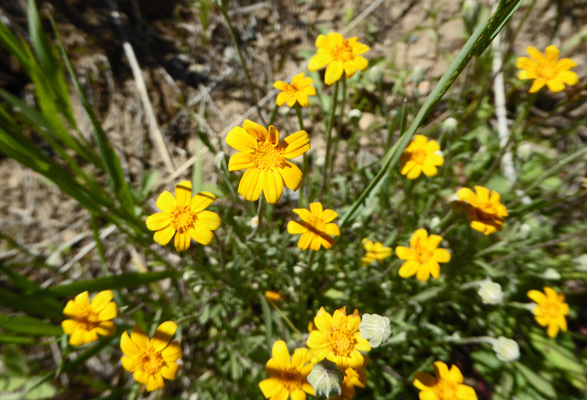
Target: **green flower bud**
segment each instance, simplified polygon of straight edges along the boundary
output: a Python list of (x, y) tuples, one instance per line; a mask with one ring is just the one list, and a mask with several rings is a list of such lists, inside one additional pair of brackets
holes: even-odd
[(374, 314), (363, 314), (361, 323), (359, 326), (360, 333), (362, 338), (366, 339), (373, 348), (380, 346), (383, 343), (387, 342), (392, 333), (390, 326), (390, 322), (389, 318)]
[(424, 72), (423, 68), (419, 65), (416, 65), (413, 70), (412, 73), (412, 81), (417, 84), (418, 84), (424, 80)]
[(457, 133), (456, 132), (458, 128), (458, 121), (454, 118), (450, 117), (441, 123), (441, 130), (447, 134), (451, 135), (455, 133)]
[(464, 0), (462, 6), (461, 10), (461, 14), (463, 18), (466, 21), (470, 23), (474, 22), (475, 17), (476, 17), (479, 6), (476, 0)]
[(307, 377), (307, 380), (314, 389), (316, 397), (324, 396), (328, 398), (335, 395), (341, 395), (342, 391), (342, 382), (344, 378), (344, 374), (337, 368), (336, 364), (324, 358), (320, 363), (315, 364), (311, 372)]
[(374, 67), (369, 68), (367, 75), (369, 82), (373, 83), (374, 84), (378, 84), (382, 82), (383, 78), (383, 74), (382, 70), (378, 67), (376, 66), (372, 66)]

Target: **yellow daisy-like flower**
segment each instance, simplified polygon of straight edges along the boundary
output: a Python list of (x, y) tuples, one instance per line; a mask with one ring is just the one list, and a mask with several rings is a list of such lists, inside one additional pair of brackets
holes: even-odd
[(279, 301), (282, 297), (282, 292), (280, 291), (269, 290), (264, 292), (266, 293), (264, 294), (265, 298), (268, 302), (275, 302)]
[(386, 258), (390, 257), (392, 253), (392, 249), (388, 247), (383, 246), (382, 242), (373, 242), (365, 237), (362, 242), (367, 253), (362, 259), (363, 266), (366, 266), (375, 260), (382, 262)]
[(444, 158), (439, 154), (440, 146), (435, 140), (428, 140), (424, 135), (415, 135), (413, 139), (403, 153), (400, 160), (402, 164), (401, 175), (407, 175), (407, 179), (417, 179), (423, 171), (426, 176), (435, 176), (438, 172), (437, 167), (444, 165)]
[(399, 258), (407, 261), (399, 268), (399, 275), (403, 278), (407, 278), (416, 274), (416, 278), (420, 281), (425, 281), (429, 279), (430, 275), (437, 279), (439, 277), (440, 267), (439, 263), (446, 263), (450, 261), (451, 256), (447, 249), (437, 248), (443, 238), (438, 235), (429, 235), (425, 229), (419, 229), (411, 236), (410, 243), (410, 248), (400, 246), (396, 247), (396, 253)]
[(175, 362), (183, 356), (182, 349), (178, 341), (169, 342), (177, 330), (177, 324), (171, 321), (167, 321), (160, 325), (151, 339), (147, 336), (138, 324), (132, 329), (130, 337), (126, 331), (121, 336), (120, 346), (124, 356), (120, 359), (125, 370), (133, 373), (133, 377), (138, 383), (145, 384), (148, 391), (153, 391), (161, 388), (165, 385), (163, 379), (170, 380), (176, 379), (179, 369), (179, 365)]
[(316, 95), (316, 89), (312, 85), (314, 82), (311, 77), (304, 77), (304, 73), (301, 73), (294, 76), (291, 85), (283, 81), (276, 81), (273, 86), (276, 89), (281, 90), (276, 99), (276, 104), (279, 106), (283, 106), (286, 102), (289, 107), (293, 107), (297, 103), (302, 107), (307, 107), (309, 104), (308, 96), (312, 96)]
[(475, 192), (468, 188), (458, 189), (457, 196), (459, 200), (467, 203), (466, 211), (468, 218), (473, 220), (469, 226), (474, 229), (487, 235), (495, 232), (496, 230), (501, 231), (506, 217), (508, 214), (506, 207), (500, 203), (500, 195), (495, 191), (491, 191), (483, 186), (474, 186)]
[(114, 293), (110, 290), (106, 290), (96, 294), (90, 303), (88, 291), (78, 294), (74, 300), (69, 300), (62, 313), (69, 318), (62, 322), (62, 327), (65, 333), (70, 335), (69, 343), (74, 346), (78, 346), (98, 340), (98, 335), (105, 336), (114, 336), (116, 331), (116, 327), (112, 321), (117, 315), (117, 304), (111, 301)]
[(567, 331), (567, 323), (565, 318), (569, 313), (569, 306), (565, 301), (564, 295), (558, 293), (550, 287), (544, 287), (544, 293), (536, 290), (530, 290), (527, 294), (528, 297), (537, 303), (533, 310), (536, 321), (542, 326), (547, 326), (547, 335), (554, 339), (557, 336), (559, 329), (563, 331)]
[(577, 66), (577, 63), (568, 58), (559, 59), (559, 50), (555, 45), (550, 45), (545, 50), (544, 55), (533, 46), (528, 46), (526, 51), (532, 58), (523, 57), (519, 57), (516, 63), (516, 67), (522, 69), (517, 76), (522, 80), (533, 79), (534, 81), (529, 91), (531, 93), (538, 92), (545, 84), (553, 93), (562, 92), (565, 88), (565, 84), (574, 85), (578, 82), (578, 75), (569, 69)]
[(300, 348), (295, 350), (291, 358), (285, 342), (280, 339), (274, 343), (272, 350), (272, 358), (266, 363), (266, 371), (271, 377), (260, 382), (259, 386), (265, 398), (273, 400), (287, 400), (290, 395), (292, 400), (306, 400), (306, 393), (314, 395), (314, 389), (307, 381), (307, 377), (312, 370), (313, 365), (306, 363), (308, 352), (307, 348)]
[(337, 364), (338, 368), (343, 371), (349, 368), (357, 369), (364, 365), (365, 358), (359, 351), (368, 351), (372, 349), (367, 340), (362, 338), (359, 329), (361, 321), (358, 311), (355, 309), (352, 315), (346, 315), (346, 306), (336, 310), (333, 315), (329, 314), (322, 306), (313, 321), (317, 329), (310, 331), (310, 336), (307, 342), (307, 346), (311, 349), (314, 357), (319, 361), (325, 358)]
[(477, 400), (476, 394), (473, 388), (463, 384), (464, 379), (462, 374), (458, 368), (453, 364), (449, 370), (446, 364), (440, 361), (436, 361), (433, 365), (436, 374), (436, 378), (427, 373), (421, 372), (417, 372), (414, 376), (413, 384), (420, 390), (419, 396), (420, 400)]
[(278, 131), (274, 126), (270, 126), (268, 131), (265, 127), (246, 119), (241, 127), (235, 127), (227, 134), (226, 143), (240, 152), (235, 154), (230, 158), (228, 168), (233, 171), (246, 169), (238, 187), (238, 191), (246, 200), (255, 201), (259, 198), (262, 190), (268, 203), (274, 205), (281, 197), (284, 185), (295, 191), (299, 188), (303, 174), (300, 169), (288, 160), (300, 156), (311, 148), (308, 134), (304, 130), (294, 133), (284, 139), (280, 144)]
[(289, 221), (287, 229), (290, 234), (302, 234), (297, 244), (300, 249), (305, 250), (309, 248), (317, 252), (322, 245), (326, 250), (332, 247), (334, 240), (331, 236), (340, 236), (340, 230), (337, 224), (331, 222), (339, 215), (331, 209), (324, 210), (321, 202), (314, 202), (309, 205), (310, 209), (292, 209), (301, 218), (302, 222), (294, 221)]
[(356, 387), (365, 388), (367, 382), (367, 378), (364, 367), (362, 367), (357, 369), (347, 368), (344, 373), (344, 378), (341, 385), (341, 390), (342, 394), (329, 398), (332, 400), (350, 400), (354, 398), (356, 394)]
[(200, 192), (192, 198), (192, 183), (186, 180), (178, 184), (175, 189), (175, 198), (169, 191), (164, 191), (158, 198), (156, 204), (162, 212), (151, 215), (147, 218), (146, 223), (148, 229), (157, 232), (153, 235), (155, 242), (164, 246), (168, 244), (171, 239), (175, 234), (174, 245), (178, 252), (190, 248), (190, 238), (203, 245), (209, 245), (214, 237), (212, 231), (218, 229), (221, 223), (221, 219), (216, 213), (205, 210), (216, 198), (211, 192)]
[(320, 34), (316, 40), (317, 54), (310, 59), (308, 67), (309, 71), (316, 71), (326, 66), (325, 81), (325, 85), (331, 85), (340, 79), (344, 70), (347, 78), (353, 77), (357, 70), (364, 71), (368, 68), (368, 62), (365, 58), (360, 56), (370, 50), (368, 46), (358, 42), (358, 38), (354, 37), (346, 39), (339, 33), (328, 33), (327, 37)]

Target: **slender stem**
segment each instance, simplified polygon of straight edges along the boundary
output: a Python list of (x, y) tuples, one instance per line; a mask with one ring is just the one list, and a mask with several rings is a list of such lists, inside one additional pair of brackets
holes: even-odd
[(310, 271), (311, 266), (313, 259), (315, 251), (311, 250), (310, 251), (307, 262), (307, 266), (306, 271)]
[[(307, 153), (304, 153), (303, 156), (302, 179), (300, 187), (300, 199), (299, 204), (302, 208), (306, 203), (306, 197), (304, 192), (305, 188), (305, 179), (307, 179), (308, 167), (308, 157)], [(300, 130), (305, 131), (302, 114), (301, 107), (300, 105), (296, 103), (295, 108), (298, 119)], [(309, 193), (308, 196), (309, 199)]]
[(256, 226), (252, 232), (246, 238), (246, 240), (249, 240), (253, 238), (258, 232), (262, 223), (263, 212), (264, 206), (263, 195), (259, 197), (259, 201), (258, 208), (257, 217), (258, 221)]
[[(219, 9), (226, 23), (230, 33), (232, 39), (235, 46), (244, 72), (248, 83), (251, 94), (251, 98), (254, 105), (257, 106), (258, 103), (255, 91), (246, 63), (242, 54), (240, 46), (237, 39), (236, 34), (231, 23), (225, 7), (220, 6)], [(262, 114), (259, 109), (259, 114), (264, 126), (266, 122)]]
[(270, 119), (268, 125), (272, 125), (274, 122), (279, 106), (276, 103), (275, 105), (270, 116)]
[(303, 338), (303, 336), (301, 333), (293, 324), (287, 317), (273, 302), (269, 302), (271, 305), (279, 314), (291, 329), (301, 338)]
[(340, 118), (338, 119), (337, 130), (338, 135), (340, 136), (342, 132), (342, 123), (344, 118), (345, 112), (346, 102), (347, 96), (346, 77), (344, 73), (343, 74), (341, 79), (342, 81), (342, 89), (343, 93), (342, 94), (343, 96), (341, 105), (341, 109)]
[(326, 142), (326, 155), (324, 165), (323, 179), (321, 193), (325, 193), (328, 183), (329, 179), (329, 173), (328, 169), (329, 165), (330, 153), (332, 130), (336, 114), (335, 110), (336, 111), (338, 99), (338, 94), (339, 82), (337, 81), (334, 87), (332, 106), (330, 117), (328, 124)]

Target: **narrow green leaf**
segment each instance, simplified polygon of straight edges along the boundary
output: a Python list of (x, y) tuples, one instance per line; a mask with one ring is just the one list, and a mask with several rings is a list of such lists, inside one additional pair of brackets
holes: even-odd
[(0, 315), (0, 329), (2, 329), (16, 333), (30, 334), (44, 336), (58, 336), (64, 333), (63, 332), (60, 326), (54, 325), (33, 317), (23, 316), (14, 316)]
[(269, 306), (264, 296), (260, 296), (260, 300), (262, 309), (265, 326), (265, 330), (267, 343), (268, 348), (271, 348), (273, 343), (272, 334), (272, 320), (271, 311)]
[(11, 335), (0, 333), (0, 343), (14, 344), (25, 345), (29, 345), (38, 344), (38, 340), (34, 338), (28, 337), (19, 336)]
[(520, 362), (516, 362), (515, 365), (520, 373), (521, 373), (531, 386), (535, 388), (539, 392), (549, 398), (553, 399), (557, 398), (556, 392), (554, 388), (551, 383), (547, 381), (544, 377), (536, 373), (531, 369)]
[(22, 311), (29, 314), (59, 319), (62, 318), (62, 307), (55, 299), (46, 296), (44, 297), (37, 294), (33, 295), (14, 291), (0, 287), (0, 304), (10, 309), (15, 310)]

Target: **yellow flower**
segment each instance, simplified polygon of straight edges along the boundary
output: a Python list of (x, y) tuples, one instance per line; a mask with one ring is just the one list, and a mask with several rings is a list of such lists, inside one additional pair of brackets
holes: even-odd
[(365, 358), (359, 351), (368, 351), (372, 349), (367, 340), (362, 338), (359, 329), (361, 321), (358, 311), (355, 309), (352, 315), (346, 315), (346, 306), (336, 310), (333, 315), (329, 314), (322, 306), (314, 319), (316, 329), (310, 332), (310, 336), (307, 342), (307, 346), (312, 350), (313, 355), (317, 360), (321, 360), (325, 358), (337, 364), (339, 369), (345, 371), (350, 367), (356, 369), (364, 365)]
[(269, 302), (275, 302), (279, 301), (282, 297), (282, 292), (280, 291), (276, 291), (270, 290), (272, 291), (266, 291), (264, 295), (265, 295), (265, 299)]
[(138, 324), (132, 329), (130, 337), (126, 331), (121, 336), (120, 346), (124, 355), (121, 359), (122, 365), (126, 371), (133, 372), (133, 378), (138, 382), (146, 385), (147, 390), (151, 391), (159, 389), (164, 386), (163, 378), (167, 380), (175, 380), (180, 366), (175, 362), (183, 356), (182, 349), (178, 341), (169, 342), (177, 330), (177, 324), (171, 321), (167, 321), (160, 325), (151, 339), (147, 336)]
[(268, 203), (274, 205), (281, 197), (284, 185), (294, 191), (299, 188), (303, 174), (300, 169), (288, 160), (300, 156), (311, 148), (308, 134), (304, 130), (294, 133), (287, 137), (280, 143), (278, 130), (274, 126), (269, 126), (269, 131), (264, 127), (249, 120), (245, 120), (242, 127), (235, 127), (227, 134), (226, 143), (240, 152), (235, 154), (230, 158), (228, 167), (230, 171), (246, 169), (238, 187), (238, 191), (246, 200), (255, 201), (259, 198), (262, 190)]
[(532, 58), (519, 57), (516, 63), (516, 67), (522, 69), (517, 76), (522, 80), (529, 79), (533, 79), (534, 81), (529, 91), (531, 93), (538, 92), (545, 84), (553, 93), (562, 92), (565, 88), (565, 83), (569, 85), (574, 85), (578, 82), (578, 78), (577, 74), (569, 69), (577, 66), (577, 63), (568, 58), (559, 59), (559, 50), (555, 45), (550, 45), (545, 50), (544, 56), (539, 50), (532, 46), (527, 47), (526, 51)]
[(314, 82), (312, 78), (308, 77), (304, 77), (304, 73), (301, 73), (294, 76), (291, 84), (281, 81), (276, 81), (273, 86), (275, 88), (281, 90), (276, 99), (276, 104), (279, 106), (283, 106), (286, 102), (289, 107), (293, 107), (297, 103), (302, 107), (307, 107), (309, 104), (308, 96), (316, 95), (316, 90), (312, 85)]
[(90, 304), (88, 291), (78, 294), (74, 300), (69, 300), (62, 313), (69, 318), (62, 322), (62, 327), (65, 333), (70, 335), (69, 343), (74, 346), (78, 346), (98, 340), (98, 335), (105, 336), (114, 336), (116, 331), (116, 327), (112, 321), (117, 315), (117, 304), (111, 301), (114, 293), (110, 290), (100, 292), (95, 295)]
[(302, 222), (294, 221), (289, 221), (287, 229), (290, 234), (302, 234), (297, 244), (300, 249), (305, 250), (309, 247), (311, 250), (318, 251), (322, 245), (327, 250), (333, 245), (334, 239), (330, 236), (340, 236), (340, 230), (337, 224), (331, 222), (339, 215), (331, 209), (323, 210), (322, 204), (318, 202), (314, 202), (309, 205), (310, 209), (292, 209), (301, 218)]
[(364, 367), (361, 367), (357, 369), (347, 368), (344, 373), (344, 378), (341, 387), (342, 391), (342, 395), (335, 396), (330, 399), (332, 400), (350, 400), (354, 398), (356, 394), (356, 390), (355, 387), (364, 388), (367, 382), (367, 378)]
[(544, 293), (534, 290), (530, 290), (527, 294), (528, 297), (537, 303), (533, 310), (536, 321), (542, 326), (547, 326), (547, 335), (554, 339), (557, 335), (560, 328), (563, 331), (567, 331), (567, 324), (565, 316), (569, 314), (569, 306), (565, 301), (564, 295), (558, 293), (551, 288), (545, 286)]
[(157, 198), (156, 206), (163, 211), (152, 215), (147, 218), (146, 223), (148, 229), (157, 232), (153, 235), (155, 242), (164, 246), (168, 244), (171, 239), (175, 234), (174, 244), (177, 251), (184, 251), (190, 247), (190, 238), (203, 245), (209, 245), (215, 237), (211, 231), (218, 229), (221, 223), (220, 217), (216, 213), (205, 210), (216, 198), (211, 192), (200, 192), (192, 198), (192, 183), (186, 180), (177, 185), (175, 191), (175, 198), (169, 191), (165, 191)]
[(434, 176), (438, 173), (437, 166), (444, 165), (444, 158), (439, 154), (440, 146), (435, 140), (428, 140), (424, 135), (416, 135), (402, 154), (401, 159), (402, 164), (401, 175), (407, 175), (407, 179), (417, 179), (423, 171), (426, 176)]
[(463, 188), (458, 190), (457, 195), (459, 200), (468, 203), (466, 211), (468, 218), (473, 220), (469, 226), (474, 229), (487, 235), (495, 232), (496, 230), (501, 231), (506, 217), (508, 215), (506, 207), (500, 203), (500, 195), (496, 192), (481, 186), (474, 186), (476, 194), (468, 188)]
[(419, 396), (420, 400), (477, 400), (476, 393), (472, 387), (462, 384), (464, 380), (463, 376), (459, 369), (453, 364), (449, 370), (446, 364), (440, 361), (436, 361), (433, 366), (436, 374), (436, 378), (427, 373), (421, 372), (417, 372), (414, 376), (413, 384), (420, 390)]
[(272, 350), (272, 358), (266, 363), (266, 370), (271, 377), (260, 382), (259, 386), (265, 398), (273, 400), (287, 400), (290, 395), (292, 400), (302, 400), (306, 399), (306, 393), (313, 395), (314, 391), (313, 387), (307, 382), (307, 377), (312, 370), (312, 364), (306, 364), (308, 350), (305, 348), (300, 348), (295, 350), (291, 359), (285, 341), (279, 340), (274, 343)]
[(407, 278), (416, 274), (416, 278), (420, 281), (427, 281), (431, 274), (436, 280), (439, 276), (440, 268), (439, 263), (446, 263), (450, 261), (451, 257), (450, 253), (445, 249), (437, 248), (443, 237), (436, 235), (429, 235), (425, 229), (419, 229), (411, 236), (410, 243), (410, 248), (400, 246), (396, 247), (396, 253), (399, 258), (407, 261), (399, 268), (399, 275), (403, 278)]
[(326, 85), (331, 85), (340, 79), (344, 70), (347, 78), (353, 77), (357, 70), (364, 71), (368, 68), (368, 62), (365, 58), (360, 56), (370, 50), (369, 47), (359, 42), (357, 37), (346, 39), (339, 33), (328, 33), (327, 37), (320, 34), (316, 40), (317, 54), (310, 59), (308, 67), (309, 71), (316, 71), (326, 66), (325, 81)]
[(365, 238), (362, 242), (367, 253), (362, 259), (363, 266), (369, 265), (372, 261), (377, 260), (380, 262), (392, 255), (392, 249), (388, 247), (383, 246), (382, 242), (373, 242)]

